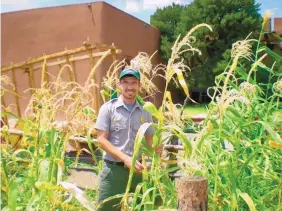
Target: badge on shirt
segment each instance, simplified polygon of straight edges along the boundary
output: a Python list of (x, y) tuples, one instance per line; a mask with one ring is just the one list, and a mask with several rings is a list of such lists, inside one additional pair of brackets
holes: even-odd
[(140, 123), (143, 124), (145, 120), (144, 121), (144, 116), (141, 116), (140, 119)]
[(113, 119), (112, 122), (120, 122), (122, 120), (120, 119)]

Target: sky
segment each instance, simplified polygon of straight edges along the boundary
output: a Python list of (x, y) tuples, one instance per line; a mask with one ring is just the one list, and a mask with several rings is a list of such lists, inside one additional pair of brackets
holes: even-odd
[[(133, 16), (138, 18), (145, 22), (150, 23), (150, 16), (155, 12), (157, 8), (161, 8), (173, 4), (171, 3), (188, 4), (194, 0), (104, 0), (104, 1)], [(22, 10), (38, 8), (64, 5), (85, 3), (94, 2), (96, 1), (94, 0), (37, 0), (1, 0), (1, 13)], [(273, 17), (282, 17), (282, 0), (256, 0), (256, 2), (261, 4), (261, 11), (262, 16), (267, 9), (273, 9)]]

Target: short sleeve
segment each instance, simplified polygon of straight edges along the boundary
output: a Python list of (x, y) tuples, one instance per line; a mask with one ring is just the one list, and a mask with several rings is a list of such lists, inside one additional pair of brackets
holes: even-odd
[[(146, 122), (153, 123), (152, 115), (150, 113), (146, 111)], [(145, 135), (153, 135), (155, 132), (152, 126), (151, 126), (146, 130)]]
[(107, 104), (103, 104), (100, 109), (99, 112), (96, 122), (95, 127), (96, 129), (104, 131), (108, 133), (109, 133), (110, 123), (110, 112), (109, 105)]

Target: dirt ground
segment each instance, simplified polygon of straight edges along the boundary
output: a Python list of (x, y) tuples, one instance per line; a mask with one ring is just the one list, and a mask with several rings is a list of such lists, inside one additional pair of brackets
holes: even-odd
[(70, 174), (68, 177), (67, 181), (70, 182), (74, 183), (80, 188), (93, 190), (97, 189), (98, 185), (98, 175), (94, 172), (93, 171), (81, 170), (72, 169), (70, 170)]

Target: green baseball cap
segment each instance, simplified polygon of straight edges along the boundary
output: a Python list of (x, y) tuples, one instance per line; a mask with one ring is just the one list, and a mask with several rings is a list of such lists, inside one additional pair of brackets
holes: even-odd
[(119, 79), (120, 79), (125, 76), (133, 76), (140, 80), (140, 75), (139, 71), (133, 68), (126, 68), (122, 70), (120, 74)]

